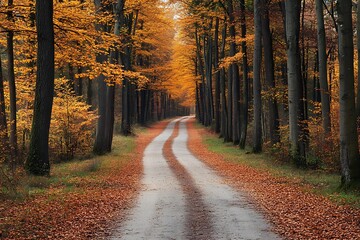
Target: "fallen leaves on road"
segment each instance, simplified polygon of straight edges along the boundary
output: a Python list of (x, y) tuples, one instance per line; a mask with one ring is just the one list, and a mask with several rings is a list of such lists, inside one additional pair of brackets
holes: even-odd
[(255, 201), (260, 210), (264, 212), (269, 219), (274, 225), (275, 231), (288, 239), (360, 239), (360, 210), (354, 209), (347, 206), (339, 206), (333, 203), (329, 199), (305, 191), (288, 179), (273, 176), (266, 172), (246, 166), (225, 161), (221, 155), (207, 150), (202, 141), (201, 135), (211, 134), (203, 129), (195, 129), (194, 124), (194, 120), (188, 121), (189, 137), (188, 148), (200, 159), (223, 175), (233, 186), (247, 193), (250, 199)]
[(0, 202), (0, 238), (8, 239), (105, 239), (111, 232), (111, 227), (113, 223), (124, 217), (125, 210), (130, 207), (135, 196), (140, 188), (139, 181), (142, 171), (142, 167), (141, 160), (144, 149), (152, 139), (160, 133), (168, 122), (162, 122), (153, 126), (144, 134), (137, 138), (136, 143), (136, 150), (127, 157), (131, 160), (123, 166), (112, 166), (111, 171), (99, 172), (100, 175), (93, 179), (79, 177), (71, 180), (75, 182), (76, 191), (66, 192), (62, 191), (63, 186), (54, 184), (50, 186), (46, 193), (36, 195), (21, 202), (12, 201), (8, 200)]

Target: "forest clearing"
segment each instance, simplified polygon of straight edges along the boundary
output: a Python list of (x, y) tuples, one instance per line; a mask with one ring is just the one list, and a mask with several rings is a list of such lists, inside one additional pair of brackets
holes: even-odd
[(359, 149), (360, 113), (360, 0), (65, 0), (2, 0), (0, 7), (0, 239), (11, 239), (296, 239), (360, 239), (360, 160)]

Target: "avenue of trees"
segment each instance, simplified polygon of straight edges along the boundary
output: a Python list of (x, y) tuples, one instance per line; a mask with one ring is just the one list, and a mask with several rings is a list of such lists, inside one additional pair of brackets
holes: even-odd
[[(343, 186), (347, 186), (360, 178), (360, 167), (357, 118), (360, 112), (359, 78), (359, 60), (360, 38), (356, 35), (360, 30), (360, 1), (343, 0), (339, 1), (331, 0), (256, 0), (248, 1), (242, 0), (202, 1), (192, 0), (181, 3), (183, 14), (181, 18), (183, 41), (193, 46), (193, 53), (189, 59), (196, 79), (196, 114), (199, 121), (206, 126), (210, 126), (226, 142), (231, 142), (243, 149), (247, 146), (251, 146), (254, 153), (267, 151), (286, 161), (291, 161), (299, 167), (306, 168), (322, 168), (341, 173)], [(353, 50), (356, 41), (357, 51)]]
[(175, 35), (174, 14), (167, 4), (159, 0), (136, 1), (132, 0), (58, 0), (54, 1), (42, 0), (9, 0), (0, 2), (0, 127), (0, 187), (9, 186), (16, 180), (16, 174), (23, 169), (29, 174), (49, 176), (52, 163), (84, 157), (93, 152), (100, 155), (111, 151), (114, 132), (126, 135), (134, 134), (134, 124), (146, 125), (151, 122), (177, 115), (188, 115), (191, 102), (183, 103), (178, 100), (188, 98), (184, 96), (188, 89), (171, 89), (166, 82), (170, 77), (171, 60), (175, 54), (172, 43)]
[(14, 175), (20, 168), (33, 175), (49, 175), (52, 163), (85, 156), (91, 152), (101, 155), (111, 151), (114, 132), (132, 136), (135, 123), (145, 125), (151, 122), (177, 115), (188, 115), (193, 105), (198, 119), (203, 125), (210, 127), (226, 142), (231, 142), (242, 150), (250, 145), (254, 153), (265, 151), (282, 160), (291, 162), (302, 168), (320, 168), (341, 173), (343, 186), (347, 186), (360, 179), (359, 141), (358, 136), (360, 109), (360, 36), (360, 1), (337, 0), (173, 0), (7, 0), (0, 3), (0, 178), (11, 183)]

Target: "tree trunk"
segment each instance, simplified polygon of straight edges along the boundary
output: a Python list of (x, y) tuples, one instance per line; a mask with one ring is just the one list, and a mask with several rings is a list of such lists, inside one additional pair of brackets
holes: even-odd
[(318, 53), (319, 69), (320, 92), (321, 96), (322, 123), (325, 133), (325, 134), (329, 134), (331, 130), (330, 107), (330, 101), (328, 85), (327, 78), (327, 62), (326, 43), (325, 28), (324, 24), (323, 7), (323, 0), (316, 0), (316, 5), (317, 27)]
[(215, 118), (215, 131), (216, 133), (220, 133), (221, 123), (220, 96), (221, 92), (220, 87), (220, 79), (219, 58), (219, 18), (216, 18), (215, 28), (214, 45), (214, 67), (216, 72), (215, 75), (215, 112), (214, 110)]
[(359, 118), (360, 116), (360, 34), (359, 36), (360, 30), (360, 0), (358, 0), (357, 3), (357, 20), (356, 24), (357, 36), (357, 41), (358, 63), (357, 61), (358, 67), (357, 92), (356, 102), (356, 106), (357, 118)]
[(262, 37), (261, 24), (261, 18), (262, 14), (261, 7), (261, 0), (254, 0), (254, 16), (255, 38), (254, 48), (253, 71), (253, 84), (254, 106), (254, 118), (253, 141), (253, 152), (258, 153), (262, 151), (262, 134), (261, 115), (262, 111), (261, 94), (261, 73), (262, 51), (262, 46), (261, 41)]
[(54, 40), (53, 17), (53, 1), (49, 0), (36, 0), (36, 14), (37, 36), (38, 47), (37, 54), (37, 73), (35, 95), (34, 110), (31, 134), (29, 154), (26, 164), (26, 168), (28, 173), (36, 175), (49, 175), (50, 171), (50, 167), (48, 149), (49, 132), (54, 91)]
[[(17, 143), (17, 122), (16, 117), (17, 113), (16, 100), (16, 87), (15, 83), (14, 62), (14, 48), (13, 43), (14, 33), (12, 29), (9, 29), (7, 35), (7, 44), (8, 72), (8, 77), (9, 89), (10, 101), (9, 105), (10, 109), (10, 136), (9, 141), (11, 150), (12, 160), (16, 163), (17, 151), (18, 150)], [(13, 15), (13, 11), (10, 9), (7, 13), (7, 17), (9, 21), (14, 22)], [(8, 5), (10, 8), (13, 7), (13, 0), (8, 0)]]
[(288, 0), (285, 2), (286, 14), (286, 24), (287, 46), (287, 64), (289, 109), (289, 121), (290, 135), (291, 155), (295, 162), (299, 166), (306, 166), (306, 138), (304, 130), (304, 116), (305, 118), (303, 103), (303, 83), (301, 73), (301, 64), (299, 44), (300, 18), (301, 0)]
[(354, 85), (354, 71), (353, 60), (354, 52), (352, 22), (352, 0), (343, 0), (337, 2), (338, 23), (339, 29), (339, 53), (340, 93), (339, 97), (340, 101), (340, 158), (342, 170), (342, 184), (346, 187), (351, 183), (360, 179), (360, 165), (357, 130), (355, 106)]
[[(225, 69), (222, 67), (220, 70), (220, 81), (221, 101), (221, 135), (224, 139), (224, 143), (230, 141), (228, 131), (228, 125), (227, 127), (228, 121), (228, 111), (227, 107), (226, 90), (226, 86)], [(222, 31), (222, 41), (221, 46), (220, 57), (222, 60), (225, 56), (226, 35), (227, 29), (226, 18), (224, 21), (224, 25)]]
[[(235, 145), (239, 144), (240, 121), (239, 117), (240, 115), (240, 98), (239, 94), (240, 92), (240, 88), (239, 69), (237, 63), (232, 63), (229, 70), (229, 87), (229, 94), (231, 91), (231, 99), (229, 96), (229, 101), (231, 101), (231, 105), (229, 103), (229, 107), (231, 106), (232, 111), (231, 118), (232, 123), (231, 124), (232, 140)], [(230, 51), (229, 53), (230, 57), (235, 56), (236, 52), (237, 52), (236, 47), (236, 40), (235, 19), (234, 15), (235, 13), (233, 7), (233, 0), (227, 0), (227, 4), (229, 15), (229, 20), (230, 24), (229, 29), (229, 35), (231, 40), (230, 45)]]
[[(114, 126), (115, 116), (114, 118), (115, 104), (115, 84), (116, 83), (112, 82), (106, 86), (106, 107), (105, 114), (106, 112), (105, 135), (105, 150), (111, 153), (113, 136)], [(118, 0), (114, 10), (115, 20), (114, 35), (120, 36), (120, 29), (123, 23), (123, 13), (125, 1), (123, 0)], [(110, 64), (114, 64), (118, 63), (118, 55), (117, 50), (112, 50), (110, 54)]]
[[(262, 0), (262, 34), (264, 53), (265, 78), (265, 90), (268, 91), (275, 88), (274, 64), (272, 35), (270, 29), (269, 8), (269, 4), (270, 4), (269, 0)], [(270, 98), (266, 100), (266, 104), (268, 108), (269, 133), (272, 146), (280, 141), (279, 126), (279, 116), (277, 102), (275, 96), (271, 96)]]
[[(97, 122), (96, 133), (95, 141), (93, 150), (95, 154), (101, 155), (106, 153), (107, 149), (106, 144), (106, 127), (107, 121), (106, 123), (107, 114), (106, 116), (107, 96), (107, 90), (106, 77), (101, 73), (95, 80), (98, 85), (98, 113), (99, 117)], [(97, 53), (96, 58), (96, 63), (102, 64), (106, 62), (108, 58), (107, 54), (101, 53)], [(102, 2), (102, 0), (95, 0), (95, 6), (96, 10), (102, 12), (105, 7)], [(95, 26), (96, 30), (99, 31), (106, 32), (106, 25), (103, 23), (96, 23)]]
[[(207, 122), (204, 124), (207, 126), (211, 126), (214, 115), (213, 104), (212, 83), (212, 51), (213, 47), (212, 46), (213, 42), (212, 37), (210, 32), (205, 39), (205, 35), (204, 37), (204, 54), (205, 76), (206, 81), (205, 88), (205, 95), (206, 107), (207, 111), (206, 115)], [(209, 25), (209, 30), (213, 29), (212, 28), (212, 19)], [(206, 38), (207, 41), (205, 41)]]
[(5, 106), (4, 87), (4, 83), (2, 65), (1, 54), (0, 56), (0, 146), (2, 150), (6, 150), (8, 142), (7, 129), (6, 110), (5, 112), (6, 106)]
[[(132, 133), (132, 116), (133, 116), (131, 100), (132, 100), (132, 85), (129, 79), (126, 76), (123, 81), (122, 92), (122, 112), (121, 131), (123, 135), (127, 136)], [(131, 46), (126, 46), (124, 52), (120, 54), (122, 66), (123, 64), (125, 70), (132, 70), (132, 61), (131, 63), (132, 50)], [(129, 36), (132, 34), (133, 18), (133, 14), (131, 13), (123, 19), (128, 29), (127, 33)], [(129, 44), (130, 39), (125, 39), (123, 44)]]
[[(241, 50), (243, 55), (242, 58), (243, 85), (242, 97), (240, 115), (240, 140), (239, 145), (240, 149), (245, 149), (247, 135), (248, 121), (249, 98), (249, 82), (248, 71), (247, 48), (247, 44), (246, 40), (243, 40), (241, 44)], [(241, 18), (240, 16), (241, 24), (241, 38), (245, 39), (246, 38), (246, 21), (245, 4), (245, 0), (240, 0), (240, 10)]]

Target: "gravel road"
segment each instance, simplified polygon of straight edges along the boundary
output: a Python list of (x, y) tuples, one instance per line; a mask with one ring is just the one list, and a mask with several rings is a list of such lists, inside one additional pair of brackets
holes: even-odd
[(150, 143), (145, 150), (143, 159), (144, 169), (144, 175), (142, 181), (143, 188), (140, 193), (133, 209), (129, 210), (128, 219), (120, 222), (110, 239), (268, 239), (279, 239), (281, 238), (271, 231), (271, 227), (262, 214), (257, 211), (252, 203), (248, 201), (244, 194), (235, 190), (225, 183), (223, 179), (192, 154), (187, 147), (188, 135), (185, 122), (189, 119), (184, 117), (170, 122), (163, 132)]

